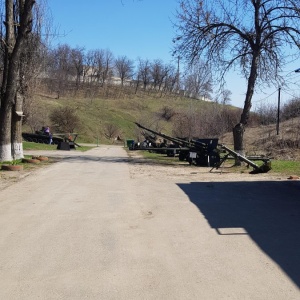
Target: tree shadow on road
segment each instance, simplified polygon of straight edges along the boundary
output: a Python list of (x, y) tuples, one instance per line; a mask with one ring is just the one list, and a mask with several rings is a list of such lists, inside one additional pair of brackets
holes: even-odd
[(175, 163), (170, 158), (170, 162), (163, 162), (151, 159), (136, 157), (123, 157), (109, 156), (105, 157), (93, 156), (83, 156), (80, 155), (76, 156), (67, 156), (63, 158), (62, 159), (62, 160), (67, 161), (71, 163), (86, 162), (97, 162), (118, 163), (127, 163), (132, 164), (151, 165), (168, 166), (172, 166), (177, 167), (175, 166), (185, 167), (189, 167), (191, 166), (187, 163), (185, 162), (181, 162)]
[[(177, 184), (188, 196), (191, 202), (195, 204), (206, 218), (211, 227), (215, 229), (218, 234), (241, 234), (238, 228), (244, 228), (247, 233), (255, 242), (273, 261), (277, 263), (292, 280), (300, 287), (300, 181), (284, 181), (280, 182), (264, 181), (262, 182), (192, 182), (188, 184)], [(230, 231), (226, 231), (229, 227)]]

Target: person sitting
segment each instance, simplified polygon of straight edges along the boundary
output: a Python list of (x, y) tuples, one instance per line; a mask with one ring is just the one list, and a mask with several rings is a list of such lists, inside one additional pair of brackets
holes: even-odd
[(51, 134), (49, 126), (46, 126), (44, 130), (44, 133), (49, 136), (49, 144), (52, 144), (52, 134)]
[(46, 135), (50, 135), (50, 130), (49, 126), (47, 126), (44, 128), (44, 132)]

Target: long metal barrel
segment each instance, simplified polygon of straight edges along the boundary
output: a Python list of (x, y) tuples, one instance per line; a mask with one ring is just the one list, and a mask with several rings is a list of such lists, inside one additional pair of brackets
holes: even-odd
[(193, 139), (189, 142), (195, 147), (206, 148), (207, 148), (207, 144), (201, 142)]
[(259, 169), (260, 167), (250, 160), (236, 152), (226, 146), (222, 144), (219, 144), (220, 147), (224, 149), (235, 157), (236, 157), (241, 160), (252, 166), (255, 169)]
[(162, 133), (160, 133), (145, 127), (140, 124), (136, 122), (134, 122), (138, 127), (150, 132), (163, 138), (172, 142), (176, 143), (181, 146), (184, 147), (192, 147), (193, 145), (187, 141), (186, 141), (176, 138), (168, 136)]

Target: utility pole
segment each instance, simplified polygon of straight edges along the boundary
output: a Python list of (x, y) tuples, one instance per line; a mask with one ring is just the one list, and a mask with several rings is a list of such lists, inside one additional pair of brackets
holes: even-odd
[(277, 135), (279, 135), (279, 131), (280, 115), (280, 97), (281, 89), (279, 86), (278, 93), (278, 101), (277, 116), (277, 124), (276, 129), (277, 127)]
[(177, 69), (177, 82), (178, 94), (180, 91), (180, 56), (178, 56)]

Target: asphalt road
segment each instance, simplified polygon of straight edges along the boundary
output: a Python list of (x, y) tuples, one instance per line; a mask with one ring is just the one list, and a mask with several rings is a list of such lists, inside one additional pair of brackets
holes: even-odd
[(59, 155), (68, 155), (67, 159), (43, 169), (0, 191), (0, 299), (146, 299), (300, 299), (300, 189), (299, 182), (202, 182), (200, 177), (192, 182), (151, 177), (137, 179), (133, 176), (126, 152), (120, 147), (97, 147), (85, 153), (61, 151)]

